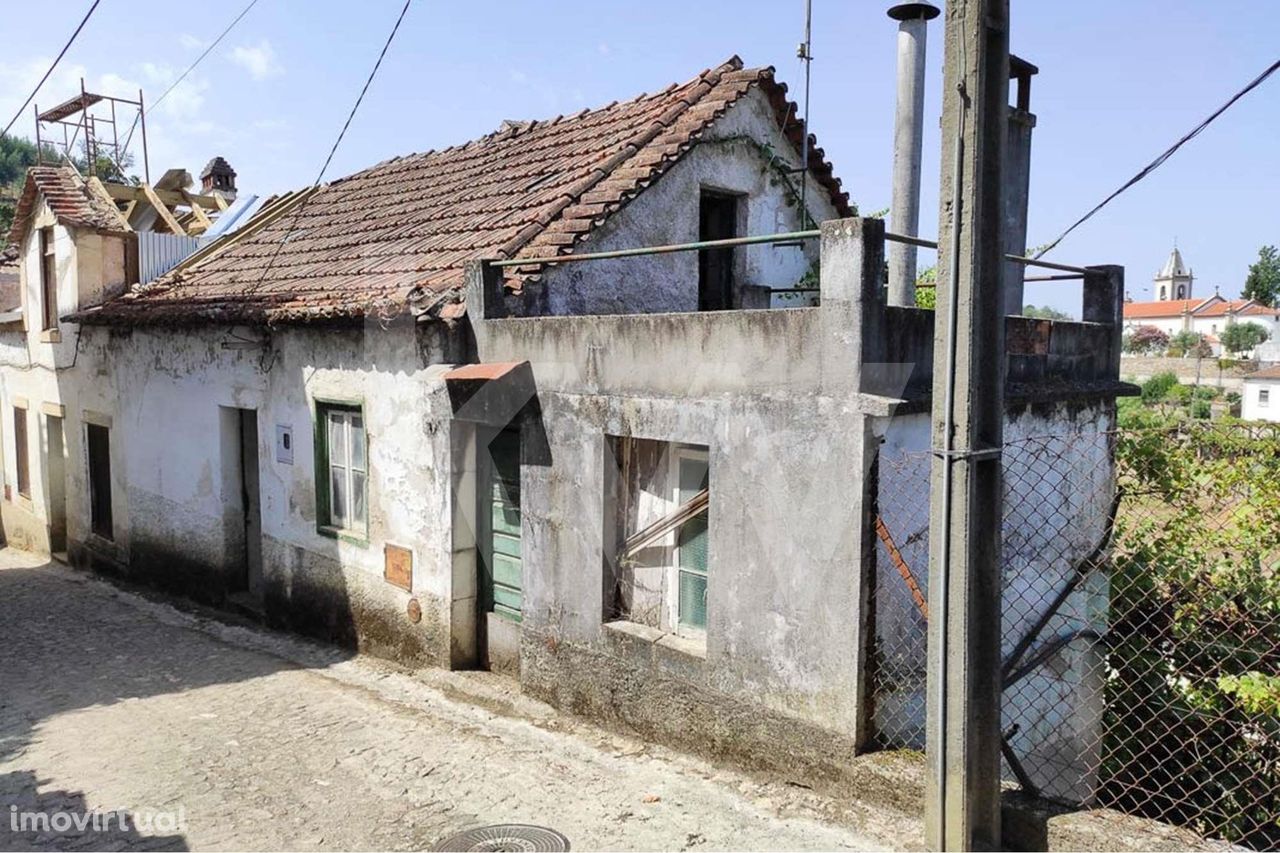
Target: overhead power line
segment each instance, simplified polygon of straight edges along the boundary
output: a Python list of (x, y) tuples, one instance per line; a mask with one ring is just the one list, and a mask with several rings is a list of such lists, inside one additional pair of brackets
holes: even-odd
[(0, 138), (6, 136), (54, 70), (66, 53), (98, 6), (101, 0), (94, 1), (58, 55), (38, 83), (0, 134)]
[(190, 72), (196, 68), (217, 46), (225, 37), (256, 4), (259, 0), (251, 0), (241, 11), (199, 56), (175, 80), (151, 105), (153, 109), (186, 78)]
[(1054, 248), (1069, 234), (1121, 194), (1153, 172), (1185, 144), (1197, 136), (1215, 120), (1239, 100), (1259, 85), (1280, 68), (1280, 60), (1277, 60), (1206, 118), (1192, 130), (1186, 134), (1121, 186), (1036, 253), (1035, 257), (1039, 258)]
[[(205, 49), (162, 93), (155, 101), (148, 105), (146, 109), (154, 109), (205, 59), (258, 2), (258, 0), (251, 0), (239, 13)], [(131, 139), (141, 117), (141, 113), (135, 116), (126, 137), (126, 147)]]

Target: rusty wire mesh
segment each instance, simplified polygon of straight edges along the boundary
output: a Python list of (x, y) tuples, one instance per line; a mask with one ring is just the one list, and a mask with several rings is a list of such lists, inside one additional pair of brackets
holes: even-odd
[[(1005, 770), (1008, 778), (1041, 796), (1083, 807), (1107, 807), (1188, 827), (1204, 835), (1263, 849), (1280, 848), (1280, 426), (1238, 423), (1183, 422), (1178, 425), (1036, 436), (1007, 431), (1004, 453), (1003, 616)], [(929, 452), (887, 443), (880, 456), (878, 496), (881, 527), (874, 610), (873, 719), (881, 746), (921, 748), (923, 741), (927, 605), (917, 601), (912, 586), (927, 589)]]

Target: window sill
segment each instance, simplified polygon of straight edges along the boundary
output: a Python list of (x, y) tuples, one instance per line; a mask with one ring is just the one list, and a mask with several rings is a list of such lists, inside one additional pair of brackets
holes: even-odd
[(362, 547), (366, 547), (370, 544), (366, 534), (325, 525), (318, 525), (316, 529), (320, 535), (333, 539)]
[(39, 340), (44, 343), (54, 343), (61, 342), (61, 334), (59, 329), (54, 328), (40, 331)]
[(691, 637), (674, 634), (649, 626), (625, 620), (616, 620), (603, 623), (606, 637), (618, 655), (646, 667), (653, 666), (669, 674), (687, 678), (700, 679), (707, 657), (705, 637)]

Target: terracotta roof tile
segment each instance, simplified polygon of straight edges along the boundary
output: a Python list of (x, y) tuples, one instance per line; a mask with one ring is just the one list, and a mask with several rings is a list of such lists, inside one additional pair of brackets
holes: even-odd
[(36, 210), (37, 199), (42, 195), (59, 223), (66, 226), (87, 228), (110, 232), (126, 232), (130, 230), (114, 203), (99, 190), (96, 191), (68, 166), (35, 166), (29, 167), (7, 239), (15, 245), (21, 241)]
[(1123, 318), (1130, 319), (1179, 317), (1188, 312), (1194, 312), (1197, 306), (1201, 305), (1207, 300), (1201, 299), (1185, 299), (1183, 300), (1173, 300), (1146, 302), (1129, 302), (1124, 304), (1123, 311)]
[[(535, 257), (569, 252), (592, 230), (660, 176), (694, 146), (706, 127), (746, 93), (757, 86), (766, 96), (786, 137), (795, 145), (809, 144), (812, 174), (842, 215), (850, 215), (849, 199), (811, 139), (805, 140), (801, 123), (770, 68), (745, 69), (736, 57), (680, 86), (549, 121), (504, 124), (500, 131), (458, 147), (395, 158), (321, 187), (287, 213), (234, 238), (225, 250), (207, 251), (153, 284), (78, 317), (86, 322), (300, 321), (404, 312), (410, 305), (445, 318), (460, 317), (465, 262), (480, 257)], [(515, 287), (538, 269), (517, 270), (508, 281)]]
[(1261, 380), (1280, 379), (1280, 365), (1276, 365), (1271, 367), (1256, 371), (1243, 377), (1246, 380), (1258, 379)]

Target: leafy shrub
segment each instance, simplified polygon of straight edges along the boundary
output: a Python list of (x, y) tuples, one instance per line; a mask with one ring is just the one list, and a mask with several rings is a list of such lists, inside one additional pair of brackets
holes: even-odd
[(1150, 325), (1141, 325), (1124, 335), (1122, 341), (1122, 348), (1125, 353), (1136, 355), (1146, 355), (1164, 352), (1169, 344), (1169, 335), (1158, 327)]
[(1141, 385), (1141, 398), (1144, 403), (1155, 403), (1166, 399), (1174, 388), (1178, 387), (1178, 377), (1171, 371), (1166, 371), (1153, 376)]

